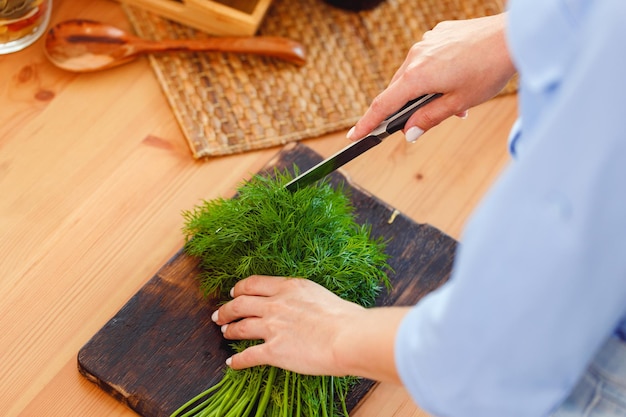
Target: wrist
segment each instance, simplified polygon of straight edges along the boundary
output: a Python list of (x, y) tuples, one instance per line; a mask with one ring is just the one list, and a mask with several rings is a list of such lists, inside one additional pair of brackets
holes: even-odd
[(394, 351), (396, 334), (403, 317), (409, 312), (409, 307), (383, 307), (366, 309), (357, 305), (350, 313), (346, 315), (339, 326), (333, 345), (333, 355), (338, 374), (359, 376), (379, 381), (400, 382), (399, 376), (396, 368)]

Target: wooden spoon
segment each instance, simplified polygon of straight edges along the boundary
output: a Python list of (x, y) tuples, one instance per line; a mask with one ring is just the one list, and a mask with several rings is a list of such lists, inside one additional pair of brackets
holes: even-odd
[(301, 65), (305, 64), (305, 55), (303, 46), (297, 42), (286, 38), (261, 36), (243, 37), (216, 37), (205, 39), (149, 41), (129, 34), (118, 28), (90, 20), (70, 20), (59, 23), (48, 31), (45, 41), (45, 53), (53, 64), (65, 70), (77, 72), (91, 72), (121, 65), (134, 59), (141, 54), (150, 53), (178, 51), (213, 51), (254, 54), (273, 57)]

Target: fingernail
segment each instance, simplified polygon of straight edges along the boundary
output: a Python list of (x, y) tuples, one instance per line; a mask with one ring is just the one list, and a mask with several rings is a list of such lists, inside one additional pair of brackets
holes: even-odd
[(466, 110), (464, 111), (458, 115), (458, 117), (464, 120), (465, 119), (467, 119), (469, 112), (470, 111)]
[(213, 322), (217, 322), (218, 320), (219, 314), (219, 310), (215, 310), (211, 317), (211, 318)]
[(229, 294), (231, 298), (234, 298), (234, 287), (230, 289)]
[(221, 328), (221, 332), (224, 333), (225, 333), (228, 327), (228, 324), (224, 324), (226, 325), (222, 325)]
[(410, 143), (414, 143), (420, 136), (424, 134), (424, 130), (423, 130), (416, 126), (409, 128), (406, 133), (405, 136), (406, 141)]
[(355, 126), (353, 126), (348, 132), (346, 136), (347, 139), (352, 140), (352, 136), (355, 130)]
[(225, 362), (228, 367), (229, 365), (229, 368), (232, 364), (232, 357), (228, 357), (230, 358), (227, 358)]

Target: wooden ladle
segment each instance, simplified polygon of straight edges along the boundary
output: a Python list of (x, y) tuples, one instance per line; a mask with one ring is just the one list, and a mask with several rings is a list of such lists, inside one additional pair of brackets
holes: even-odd
[(85, 20), (70, 20), (60, 23), (49, 30), (45, 39), (45, 53), (53, 64), (65, 70), (76, 72), (90, 72), (118, 66), (133, 60), (141, 54), (180, 51), (214, 51), (253, 54), (274, 57), (299, 65), (305, 64), (305, 54), (303, 46), (297, 42), (283, 37), (254, 36), (246, 37), (215, 37), (204, 39), (149, 41), (132, 35), (118, 28), (95, 21)]

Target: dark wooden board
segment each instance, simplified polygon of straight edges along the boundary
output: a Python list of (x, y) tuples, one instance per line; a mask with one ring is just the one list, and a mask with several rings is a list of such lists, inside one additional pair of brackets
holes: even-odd
[[(151, 417), (168, 416), (187, 400), (220, 380), (225, 366), (224, 361), (231, 353), (217, 326), (211, 322), (210, 317), (219, 300), (203, 297), (196, 277), (199, 271), (197, 260), (188, 256), (181, 250), (161, 268), (117, 314), (82, 347), (78, 354), (78, 366), (80, 373), (142, 416)], [(428, 225), (416, 223), (380, 200), (347, 181), (340, 173), (333, 173), (330, 180), (334, 184), (345, 183), (355, 209), (356, 221), (372, 225), (372, 237), (382, 236), (388, 243), (389, 262), (394, 271), (390, 275), (393, 285), (393, 291), (380, 293), (377, 305), (411, 305), (445, 281), (449, 277), (457, 241)], [(288, 145), (264, 169), (271, 174), (274, 168), (292, 169), (295, 163), (302, 172), (321, 160), (320, 156), (303, 145)], [(349, 393), (348, 408), (352, 410), (374, 385), (373, 381), (363, 380)]]

